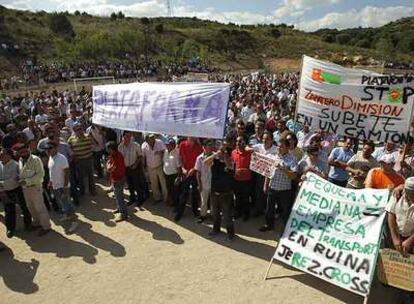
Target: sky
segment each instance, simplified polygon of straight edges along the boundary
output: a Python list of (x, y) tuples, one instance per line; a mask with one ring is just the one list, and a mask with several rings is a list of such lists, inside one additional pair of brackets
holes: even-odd
[[(414, 16), (414, 0), (278, 0), (170, 0), (173, 15), (179, 17), (197, 17), (203, 19), (214, 20), (225, 23), (233, 22), (237, 24), (280, 23), (292, 24), (301, 30), (312, 31), (322, 28), (336, 28), (341, 29), (361, 26), (366, 27), (377, 27), (403, 17)], [(1, 5), (11, 8), (35, 11), (44, 10), (49, 12), (58, 11), (85, 11), (93, 15), (108, 16), (113, 12), (122, 11), (126, 16), (137, 17), (150, 17), (167, 16), (167, 0), (40, 0), (0, 0)]]

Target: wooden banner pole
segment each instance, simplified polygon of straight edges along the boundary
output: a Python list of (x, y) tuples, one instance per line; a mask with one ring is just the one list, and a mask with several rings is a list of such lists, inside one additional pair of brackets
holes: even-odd
[(264, 278), (265, 281), (267, 278), (273, 263), (274, 258), (273, 255), (271, 259), (265, 275)]
[(301, 80), (303, 72), (303, 69), (304, 55), (302, 55), (301, 65), (300, 74), (298, 90), (297, 98), (295, 108), (294, 126), (296, 126), (297, 122), (297, 116), (298, 108), (300, 100), (301, 84)]

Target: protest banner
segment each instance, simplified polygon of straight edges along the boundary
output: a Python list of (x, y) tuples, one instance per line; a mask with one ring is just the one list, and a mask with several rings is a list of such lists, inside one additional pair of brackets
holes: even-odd
[(389, 190), (365, 189), (358, 190), (343, 188), (333, 184), (312, 173), (308, 173), (297, 197), (282, 237), (280, 240), (273, 258), (300, 270), (355, 293), (367, 297), (369, 293), (371, 284), (375, 269), (382, 227), (386, 213), (384, 208), (388, 200)]
[(227, 114), (230, 88), (230, 84), (220, 83), (133, 83), (125, 84), (93, 86), (93, 123), (107, 127), (124, 130), (150, 132), (175, 135), (211, 138), (223, 138)]
[(414, 77), (410, 76), (383, 75), (363, 70), (346, 68), (332, 63), (304, 56), (303, 60), (296, 117), (300, 124), (307, 124), (314, 129), (321, 129), (333, 134), (374, 141), (399, 143), (408, 141), (413, 108), (414, 94)]
[(250, 167), (249, 168), (250, 170), (259, 174), (266, 177), (271, 178), (273, 174), (275, 168), (276, 162), (276, 158), (266, 155), (255, 152), (254, 152), (251, 157)]
[(378, 260), (377, 276), (380, 281), (385, 284), (408, 291), (414, 292), (414, 255), (403, 256), (400, 252), (390, 249), (381, 249)]

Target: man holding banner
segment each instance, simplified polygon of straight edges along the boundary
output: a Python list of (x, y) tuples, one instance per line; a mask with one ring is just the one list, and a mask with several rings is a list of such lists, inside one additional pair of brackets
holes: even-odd
[(292, 206), (292, 202), (294, 194), (292, 190), (292, 180), (295, 179), (297, 170), (297, 161), (295, 157), (289, 153), (289, 143), (287, 139), (281, 138), (278, 142), (276, 158), (277, 164), (273, 173), (272, 178), (266, 178), (263, 191), (267, 194), (267, 201), (265, 214), (266, 224), (258, 230), (262, 232), (268, 231), (274, 229), (275, 213), (275, 205), (279, 209), (278, 211), (284, 224), (287, 222)]
[(395, 249), (406, 255), (413, 252), (414, 242), (414, 177), (410, 177), (405, 181), (404, 188), (404, 193), (398, 201), (395, 197), (392, 197), (386, 208), (388, 215), (388, 226), (390, 231), (391, 239)]

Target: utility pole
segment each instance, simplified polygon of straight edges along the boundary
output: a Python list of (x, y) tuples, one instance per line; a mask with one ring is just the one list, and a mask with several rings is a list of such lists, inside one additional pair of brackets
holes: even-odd
[(167, 10), (167, 16), (169, 17), (173, 17), (173, 11), (171, 3), (171, 0), (166, 0)]

